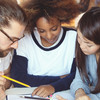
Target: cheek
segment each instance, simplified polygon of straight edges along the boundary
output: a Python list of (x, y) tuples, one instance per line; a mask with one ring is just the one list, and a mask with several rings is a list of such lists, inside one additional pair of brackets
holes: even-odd
[(78, 37), (77, 40), (80, 46), (80, 39)]
[(47, 39), (46, 34), (40, 34), (40, 38)]
[(55, 36), (59, 36), (59, 35), (61, 31), (59, 28), (58, 30), (53, 32)]
[(89, 51), (87, 52), (91, 52), (89, 53), (94, 54), (98, 52), (99, 48), (92, 48), (87, 50)]

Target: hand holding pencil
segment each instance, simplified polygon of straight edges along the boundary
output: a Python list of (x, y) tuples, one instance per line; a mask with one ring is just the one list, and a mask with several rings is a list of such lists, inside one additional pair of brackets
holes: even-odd
[(3, 88), (6, 82), (6, 79), (2, 77), (1, 76), (5, 74), (1, 71), (0, 70), (0, 100), (4, 100), (4, 99), (6, 96), (5, 92)]

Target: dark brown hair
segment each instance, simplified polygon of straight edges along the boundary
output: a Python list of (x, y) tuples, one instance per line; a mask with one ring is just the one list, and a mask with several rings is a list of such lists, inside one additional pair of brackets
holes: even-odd
[(9, 22), (11, 20), (16, 20), (17, 21), (21, 24), (26, 25), (27, 21), (26, 20), (26, 15), (22, 9), (21, 7), (11, 0), (0, 0), (0, 28), (4, 27), (8, 27), (10, 25)]
[[(100, 45), (100, 7), (94, 7), (92, 8), (83, 15), (78, 24), (78, 27), (77, 28), (79, 29), (83, 36), (90, 40), (94, 42), (95, 44)], [(89, 79), (86, 71), (86, 55), (84, 55), (80, 48), (79, 44), (78, 43), (77, 41), (76, 46), (76, 57), (77, 65), (79, 69), (81, 75), (87, 77), (85, 78)], [(100, 56), (99, 54), (99, 59), (97, 63), (97, 73), (98, 81), (96, 85), (95, 90), (94, 89), (93, 93), (97, 93), (100, 92)], [(98, 51), (99, 53), (100, 51), (100, 50)]]
[(80, 0), (79, 4), (79, 8), (80, 12), (84, 12), (88, 10), (89, 6), (90, 0)]
[(52, 19), (50, 18), (56, 18), (61, 22), (68, 22), (66, 23), (70, 22), (70, 20), (74, 18), (79, 14), (79, 10), (78, 6), (76, 2), (73, 1), (75, 0), (30, 0), (30, 1), (26, 3), (28, 4), (25, 4), (22, 6), (25, 10), (27, 14), (29, 21), (28, 27), (31, 28), (32, 31), (33, 29), (36, 25), (37, 20), (41, 17), (45, 17), (48, 21)]

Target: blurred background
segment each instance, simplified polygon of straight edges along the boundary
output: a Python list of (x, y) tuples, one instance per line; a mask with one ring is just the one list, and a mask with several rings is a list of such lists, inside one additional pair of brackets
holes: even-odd
[[(84, 13), (86, 11), (92, 7), (96, 6), (100, 6), (100, 0), (75, 0), (75, 2), (77, 2), (81, 7), (81, 12), (78, 17), (70, 21), (71, 22), (67, 24), (67, 23), (62, 24), (62, 26), (65, 26), (75, 28), (77, 27), (77, 24), (79, 20)], [(30, 2), (30, 0), (12, 0), (17, 3), (21, 6), (23, 4), (27, 2)]]

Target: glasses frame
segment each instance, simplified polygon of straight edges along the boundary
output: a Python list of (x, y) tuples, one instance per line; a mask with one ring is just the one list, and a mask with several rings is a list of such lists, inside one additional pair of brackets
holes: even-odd
[(0, 29), (1, 32), (12, 41), (11, 45), (16, 42), (23, 38), (24, 37), (26, 36), (23, 34), (23, 37), (19, 38), (14, 41), (4, 30)]

